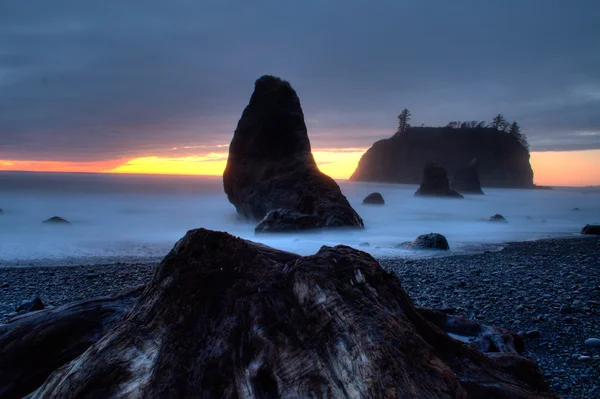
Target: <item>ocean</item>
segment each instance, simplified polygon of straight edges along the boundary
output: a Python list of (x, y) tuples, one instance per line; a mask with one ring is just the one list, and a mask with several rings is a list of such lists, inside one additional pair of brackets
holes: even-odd
[[(467, 195), (464, 200), (412, 197), (417, 185), (365, 183), (339, 181), (342, 190), (365, 223), (365, 230), (339, 230), (254, 236), (254, 223), (240, 218), (224, 193), (221, 177), (0, 172), (0, 253), (0, 265), (9, 266), (93, 264), (123, 262), (156, 261), (163, 257), (187, 230), (201, 227), (227, 232), (240, 237), (304, 255), (314, 253), (323, 245), (345, 244), (359, 248), (359, 243), (368, 242), (371, 246), (363, 249), (377, 257), (397, 256), (402, 257), (434, 256), (434, 252), (416, 252), (392, 248), (397, 244), (412, 240), (422, 233), (436, 232), (447, 236), (452, 255), (498, 249), (506, 242), (576, 235), (586, 223), (600, 223), (600, 190), (596, 188), (556, 188), (552, 190), (484, 189), (485, 196)], [(361, 203), (364, 196), (375, 191), (381, 192), (387, 203), (383, 206), (366, 206)], [(73, 223), (68, 226), (45, 225), (40, 222), (53, 216), (60, 216)], [(486, 219), (497, 213), (504, 215), (508, 223), (493, 223)]]

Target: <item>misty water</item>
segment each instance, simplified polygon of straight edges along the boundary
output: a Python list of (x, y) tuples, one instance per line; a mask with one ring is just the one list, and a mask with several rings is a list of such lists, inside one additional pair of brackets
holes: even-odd
[[(361, 248), (376, 256), (398, 256), (403, 257), (432, 256), (432, 252), (415, 252), (392, 248), (396, 244), (412, 240), (422, 233), (437, 232), (447, 236), (453, 254), (499, 249), (504, 242), (537, 239), (547, 237), (576, 235), (584, 224), (600, 222), (600, 190), (592, 188), (557, 188), (549, 190), (486, 189), (483, 196), (471, 195), (462, 200), (413, 197), (416, 185), (339, 182), (344, 193), (365, 222), (365, 230), (339, 230), (254, 236), (254, 223), (240, 219), (224, 194), (220, 177), (29, 173), (3, 172), (0, 176), (0, 208), (4, 210), (0, 218), (0, 264), (6, 266), (87, 264), (155, 260), (164, 256), (187, 230), (200, 227), (222, 231), (282, 249), (302, 254), (313, 254), (323, 245), (343, 244), (358, 247), (361, 242), (369, 242), (370, 248)], [(383, 206), (367, 206), (361, 204), (363, 197), (374, 191), (381, 192), (387, 203)], [(70, 226), (46, 225), (40, 222), (53, 216), (60, 216), (72, 222)], [(490, 216), (497, 213), (504, 215), (509, 223), (497, 223), (486, 221)]]

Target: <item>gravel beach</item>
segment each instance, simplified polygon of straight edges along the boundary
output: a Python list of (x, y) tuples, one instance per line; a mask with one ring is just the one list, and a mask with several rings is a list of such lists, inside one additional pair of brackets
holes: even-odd
[[(585, 344), (587, 338), (600, 338), (600, 237), (580, 237), (569, 239), (553, 239), (509, 244), (503, 251), (479, 254), (429, 258), (414, 260), (390, 258), (380, 260), (383, 267), (397, 274), (417, 306), (437, 308), (452, 307), (458, 315), (525, 334), (526, 355), (537, 362), (557, 395), (564, 398), (600, 398), (600, 348)], [(58, 306), (71, 301), (110, 294), (145, 283), (151, 278), (155, 263), (135, 263), (86, 266), (0, 268), (0, 321), (6, 321), (20, 303), (39, 295), (46, 305)]]

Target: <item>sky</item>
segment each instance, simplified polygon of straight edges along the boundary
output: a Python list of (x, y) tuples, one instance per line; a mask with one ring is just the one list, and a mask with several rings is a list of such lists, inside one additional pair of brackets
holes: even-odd
[[(98, 172), (221, 174), (226, 161), (228, 145), (257, 78), (269, 73), (290, 81), (301, 100), (315, 157), (323, 171), (341, 179), (350, 175), (363, 152), (375, 141), (393, 135), (399, 110), (410, 108), (413, 124), (443, 125), (452, 120), (489, 120), (500, 112), (510, 121), (517, 120), (530, 140), (536, 184), (600, 184), (600, 3), (596, 0), (506, 0), (500, 3), (475, 0), (334, 1), (330, 0), (306, 0), (301, 2), (221, 0), (188, 1), (178, 0), (83, 1), (61, 0), (5, 0), (0, 3), (0, 170), (52, 170)], [(557, 168), (560, 162), (568, 164), (570, 168)]]

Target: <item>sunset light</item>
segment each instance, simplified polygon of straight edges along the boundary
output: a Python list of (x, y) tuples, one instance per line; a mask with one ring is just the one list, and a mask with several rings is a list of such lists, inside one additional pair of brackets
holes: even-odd
[[(66, 162), (44, 161), (0, 160), (0, 171), (72, 172), (135, 174), (198, 175), (218, 176), (223, 174), (227, 160), (227, 152), (213, 152), (203, 155), (180, 157), (162, 157), (154, 156), (140, 157), (128, 160), (117, 160), (94, 162)], [(531, 164), (534, 171), (534, 182), (539, 185), (572, 186), (600, 185), (600, 150), (588, 150), (584, 151), (554, 152), (531, 152)], [(331, 149), (314, 149), (313, 155), (321, 171), (336, 179), (348, 179), (353, 172), (366, 149), (357, 148)]]

